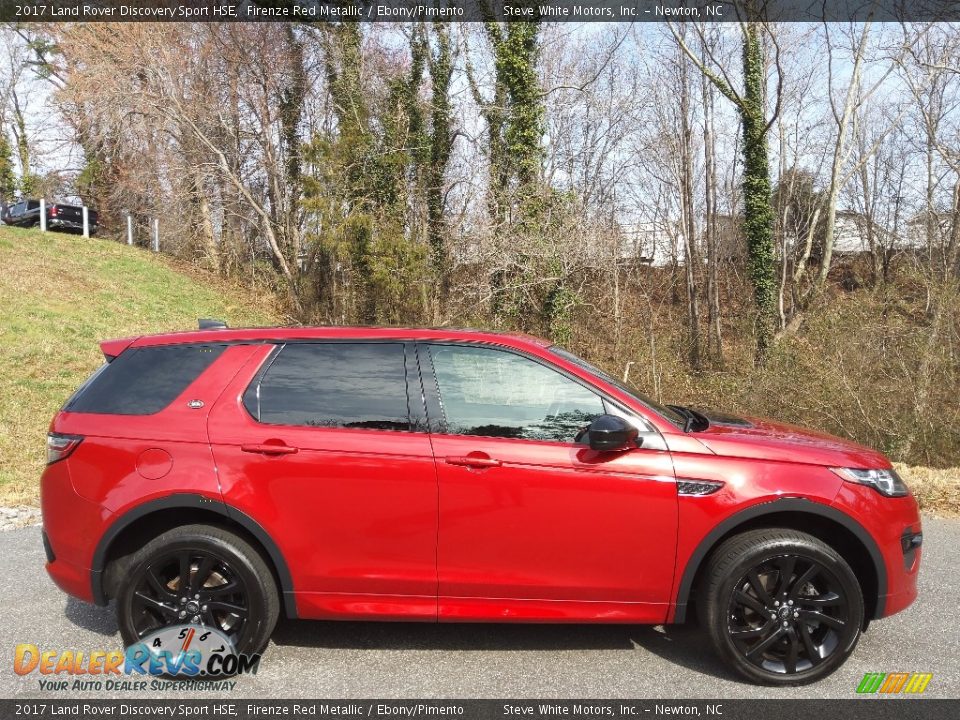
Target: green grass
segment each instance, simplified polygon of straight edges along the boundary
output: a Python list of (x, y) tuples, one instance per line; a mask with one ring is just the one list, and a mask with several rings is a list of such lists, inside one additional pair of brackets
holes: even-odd
[(38, 482), (44, 463), (46, 429), (53, 415), (74, 389), (104, 360), (97, 342), (103, 339), (194, 328), (198, 317), (220, 317), (235, 326), (279, 324), (272, 296), (258, 298), (213, 276), (148, 251), (110, 241), (0, 227), (0, 504), (35, 503), (38, 495)]

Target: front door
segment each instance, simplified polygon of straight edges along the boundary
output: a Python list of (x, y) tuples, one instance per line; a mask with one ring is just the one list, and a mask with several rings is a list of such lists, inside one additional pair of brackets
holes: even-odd
[(674, 567), (677, 526), (677, 492), (669, 453), (662, 449), (641, 447), (620, 453), (599, 453), (573, 441), (578, 431), (597, 416), (615, 410), (597, 392), (541, 362), (515, 352), (490, 347), (435, 344), (421, 347), (420, 360), (426, 387), (438, 393), (430, 420), (439, 422), (431, 438), (438, 468), (440, 517), (438, 551), (439, 615), (441, 620), (492, 618), (540, 620), (592, 620), (661, 622), (666, 619)]
[[(422, 421), (424, 415), (420, 384), (412, 347), (400, 342), (297, 342), (259, 349), (254, 366), (240, 373), (211, 412), (208, 429), (225, 502), (254, 518), (277, 544), (291, 570), (296, 606), (301, 617), (318, 618), (361, 615), (402, 619), (436, 619), (437, 479), (428, 435)], [(408, 399), (408, 378), (414, 389)]]

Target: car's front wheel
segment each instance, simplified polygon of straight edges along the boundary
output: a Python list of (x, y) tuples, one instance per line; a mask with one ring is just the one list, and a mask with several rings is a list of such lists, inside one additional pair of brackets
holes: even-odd
[(864, 617), (864, 604), (861, 589), (854, 573), (845, 560), (827, 544), (808, 534), (788, 529), (758, 529), (730, 538), (718, 547), (709, 560), (699, 603), (701, 616), (719, 654), (739, 673), (754, 682), (775, 685), (794, 685), (816, 681), (836, 670), (852, 652), (858, 642)]
[(223, 528), (204, 525), (191, 525), (172, 529), (155, 538), (126, 560), (116, 598), (118, 624), (123, 640), (128, 646), (168, 626), (189, 625), (212, 627), (228, 638), (237, 653), (259, 653), (267, 644), (279, 614), (279, 598), (274, 578), (261, 553), (243, 538)]

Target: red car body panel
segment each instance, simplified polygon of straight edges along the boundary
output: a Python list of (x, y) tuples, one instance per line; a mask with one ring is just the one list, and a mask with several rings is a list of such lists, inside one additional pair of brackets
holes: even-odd
[[(242, 405), (241, 395), (273, 347), (265, 345), (255, 348), (257, 361), (236, 377), (210, 416), (210, 436), (225, 501), (259, 521), (289, 559), (299, 616), (319, 618), (366, 615), (403, 619), (436, 619), (436, 563), (438, 486), (429, 435), (421, 433), (267, 425), (256, 422)], [(243, 445), (283, 443), (298, 450), (295, 454), (272, 456), (242, 451)]]
[[(663, 622), (668, 608), (677, 522), (677, 496), (670, 455), (664, 451), (642, 450), (619, 454), (596, 452), (581, 446), (513, 439), (436, 435), (432, 437), (440, 489), (440, 523), (437, 561), (440, 619), (497, 619), (532, 617), (559, 619), (603, 618), (639, 622)], [(465, 456), (495, 459), (499, 466), (476, 468), (449, 463)]]
[(867, 488), (844, 482), (834, 501), (833, 507), (840, 509), (869, 531), (874, 538), (883, 557), (888, 580), (886, 591), (877, 604), (883, 608), (883, 615), (888, 616), (904, 610), (917, 598), (917, 579), (923, 548), (918, 546), (909, 557), (901, 550), (900, 541), (905, 532), (921, 533), (921, 523), (917, 503), (913, 497), (887, 498)]
[[(119, 417), (61, 411), (52, 422), (51, 431), (85, 437), (68, 459), (48, 465), (41, 482), (44, 528), (50, 549), (47, 570), (63, 590), (84, 600), (105, 601), (100, 577), (111, 537), (157, 503), (175, 507), (180, 497), (255, 529), (278, 568), (289, 613), (308, 618), (373, 618), (406, 620), (666, 622), (682, 619), (693, 574), (720, 528), (735, 527), (740, 519), (796, 505), (844, 521), (870, 544), (884, 575), (877, 615), (899, 612), (915, 599), (920, 550), (908, 557), (900, 543), (905, 531), (920, 533), (920, 517), (913, 497), (887, 498), (870, 488), (843, 481), (830, 467), (888, 468), (884, 455), (837, 438), (767, 421), (751, 420), (749, 425), (715, 422), (706, 431), (686, 433), (622, 390), (552, 352), (544, 341), (524, 336), (465, 331), (362, 328), (204, 330), (104, 342), (102, 348), (111, 357), (132, 348), (183, 343), (225, 343), (229, 346), (173, 403), (154, 415)], [(661, 434), (662, 444), (621, 453), (598, 453), (576, 444), (414, 432), (270, 425), (257, 422), (244, 407), (241, 397), (278, 342), (345, 339), (468, 343), (507, 348), (535, 358), (581, 380), (645, 420)], [(678, 495), (678, 480), (720, 480), (724, 487), (707, 496)], [(287, 445), (296, 452), (270, 456), (244, 449), (261, 445)], [(485, 468), (463, 463), (462, 458), (487, 460)]]
[(742, 418), (750, 423), (751, 427), (745, 427), (718, 423), (698, 434), (698, 438), (707, 448), (721, 456), (752, 458), (768, 461), (803, 464), (813, 464), (839, 467), (890, 468), (890, 462), (883, 454), (874, 450), (836, 437), (799, 427), (757, 418)]

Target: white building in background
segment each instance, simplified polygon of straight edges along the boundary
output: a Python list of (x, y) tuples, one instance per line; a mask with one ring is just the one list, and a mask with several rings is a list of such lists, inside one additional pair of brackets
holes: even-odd
[[(599, 232), (587, 234), (587, 245), (577, 248), (583, 258), (599, 266), (609, 263), (613, 257), (627, 265), (645, 265), (657, 268), (669, 267), (675, 263), (681, 266), (685, 263), (683, 229), (679, 222), (657, 221), (643, 221), (630, 226), (622, 226), (606, 234)], [(856, 211), (837, 211), (835, 222), (833, 254), (836, 258), (870, 253), (870, 230), (865, 216)], [(716, 217), (717, 254), (722, 263), (743, 262), (747, 256), (747, 249), (741, 226), (741, 216), (723, 214)], [(926, 223), (921, 217), (907, 223), (907, 234), (900, 236), (879, 224), (874, 224), (872, 231), (877, 250), (896, 251), (926, 248)], [(485, 255), (481, 242), (455, 244), (457, 262), (467, 264), (482, 262), (493, 251), (488, 248)], [(706, 262), (705, 242), (701, 233), (698, 239), (698, 251), (702, 260)], [(938, 233), (943, 236), (949, 229), (949, 222), (939, 222)], [(815, 256), (822, 248), (814, 247)]]
[(630, 229), (623, 229), (618, 250), (618, 260), (661, 267), (671, 264), (675, 258), (682, 259), (682, 235), (679, 227), (666, 223), (646, 222), (637, 225)]
[[(875, 249), (900, 250), (917, 247), (915, 243), (916, 239), (909, 234), (905, 237), (899, 235), (880, 224), (876, 223), (870, 229), (867, 217), (857, 211), (838, 211), (835, 221), (833, 253), (853, 255), (871, 252), (871, 229), (873, 236), (873, 242)], [(926, 247), (924, 243), (918, 247)]]
[[(620, 259), (633, 261), (655, 267), (664, 267), (676, 263), (683, 266), (685, 259), (685, 240), (681, 223), (658, 223), (648, 222), (636, 226), (630, 231), (625, 231), (621, 243)], [(729, 261), (746, 256), (746, 251), (740, 227), (741, 220), (738, 216), (720, 215), (716, 217), (717, 251), (720, 260)], [(698, 238), (698, 251), (705, 261), (706, 249), (702, 236)]]
[[(871, 252), (870, 230), (877, 250), (920, 250), (927, 248), (926, 223), (922, 218), (910, 221), (907, 234), (900, 235), (877, 223), (870, 229), (866, 217), (857, 211), (837, 211), (834, 232), (834, 255), (857, 255)], [(680, 225), (645, 223), (624, 233), (619, 257), (624, 260), (632, 260), (656, 267), (667, 266), (675, 262), (681, 266), (684, 262), (684, 236)], [(721, 215), (716, 218), (717, 250), (720, 261), (735, 261), (745, 259), (747, 251), (739, 216)], [(950, 218), (937, 224), (937, 235), (944, 236), (949, 229)], [(701, 240), (698, 252), (705, 257), (706, 249)]]

